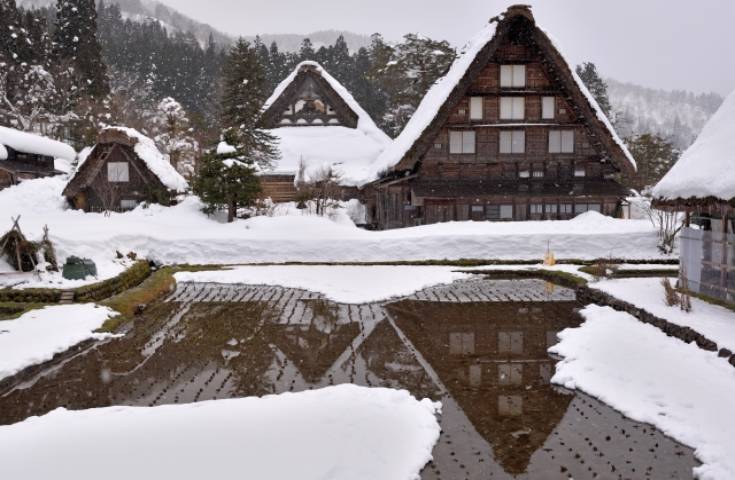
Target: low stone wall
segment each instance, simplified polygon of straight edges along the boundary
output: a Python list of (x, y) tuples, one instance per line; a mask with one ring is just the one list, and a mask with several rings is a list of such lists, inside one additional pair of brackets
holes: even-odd
[[(118, 294), (143, 282), (151, 273), (151, 269), (147, 261), (138, 261), (131, 267), (116, 277), (90, 285), (73, 289), (75, 302), (90, 302), (102, 300)], [(1, 289), (0, 294), (0, 302), (51, 304), (60, 302), (63, 290), (59, 289)]]

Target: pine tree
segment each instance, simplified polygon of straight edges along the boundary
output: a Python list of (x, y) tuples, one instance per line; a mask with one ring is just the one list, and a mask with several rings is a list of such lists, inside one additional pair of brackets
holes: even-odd
[(251, 162), (263, 168), (269, 166), (278, 154), (274, 136), (259, 127), (262, 106), (270, 92), (266, 92), (266, 79), (263, 67), (258, 60), (257, 50), (245, 40), (240, 38), (228, 53), (223, 69), (223, 92), (220, 104), (221, 114), (221, 123), (224, 130), (231, 138), (234, 146)]
[(576, 72), (597, 102), (602, 110), (609, 119), (611, 119), (612, 110), (607, 90), (607, 86), (603, 79), (600, 76), (594, 63), (590, 62), (584, 62), (583, 64), (576, 67)]
[(626, 143), (631, 153), (635, 159), (638, 167), (636, 175), (630, 182), (630, 187), (640, 191), (644, 191), (656, 184), (669, 170), (677, 161), (681, 153), (671, 142), (657, 135), (648, 133), (625, 139)]
[(211, 214), (223, 208), (227, 208), (227, 222), (233, 222), (237, 215), (237, 210), (254, 204), (261, 190), (255, 167), (243, 151), (233, 146), (237, 139), (231, 130), (225, 134), (216, 152), (211, 152), (204, 156), (194, 182), (194, 191), (200, 198), (204, 204), (203, 212)]
[(315, 60), (316, 56), (316, 53), (314, 49), (311, 41), (309, 38), (305, 38), (302, 42), (299, 53), (299, 57), (300, 61), (311, 60)]
[(100, 44), (97, 38), (97, 14), (94, 0), (57, 0), (56, 11), (56, 26), (54, 34), (54, 52), (55, 56), (64, 68), (64, 74), (70, 77), (69, 81), (74, 94), (78, 96), (89, 96), (93, 98), (102, 98), (110, 92), (107, 74), (107, 69), (102, 57)]

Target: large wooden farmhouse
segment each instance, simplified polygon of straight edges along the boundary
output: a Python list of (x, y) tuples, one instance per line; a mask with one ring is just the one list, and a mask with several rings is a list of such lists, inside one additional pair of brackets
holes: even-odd
[(376, 162), (376, 168), (388, 171), (365, 191), (370, 223), (383, 229), (457, 220), (510, 220), (567, 219), (587, 211), (596, 211), (609, 215), (617, 215), (626, 190), (617, 179), (619, 175), (635, 173), (635, 162), (599, 107), (547, 34), (537, 26), (529, 6), (513, 6), (496, 18), (465, 47), (446, 75), (431, 88), (404, 130)]
[(330, 167), (341, 175), (340, 183), (345, 187), (355, 187), (362, 181), (371, 165), (390, 142), (390, 138), (380, 130), (347, 90), (316, 62), (307, 61), (299, 64), (294, 70), (276, 89), (264, 105), (261, 123), (263, 127), (269, 129), (278, 141), (280, 156), (272, 169), (261, 174), (261, 184), (264, 197), (270, 197), (275, 203), (296, 200), (296, 176), (301, 173), (303, 182), (317, 177), (323, 169)]
[(100, 132), (98, 142), (87, 156), (81, 160), (76, 172), (67, 185), (63, 193), (73, 207), (87, 211), (121, 211), (133, 209), (143, 202), (157, 203), (169, 205), (177, 194), (185, 192), (189, 187), (186, 181), (157, 149), (153, 141), (133, 129), (120, 127), (109, 127)]
[(63, 173), (68, 173), (68, 168), (77, 155), (73, 148), (63, 143), (33, 134), (5, 127), (0, 127), (0, 190), (24, 180), (51, 176)]
[(687, 149), (675, 165), (653, 189), (654, 203), (655, 208), (685, 212), (685, 225), (680, 238), (680, 273), (683, 286), (694, 292), (721, 299), (735, 304), (735, 91), (728, 96), (716, 113), (705, 126), (694, 144)]

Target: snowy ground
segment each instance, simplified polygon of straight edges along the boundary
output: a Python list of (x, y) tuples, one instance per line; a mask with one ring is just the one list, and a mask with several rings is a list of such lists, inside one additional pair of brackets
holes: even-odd
[(55, 354), (62, 352), (83, 341), (92, 338), (105, 338), (110, 335), (93, 333), (108, 319), (116, 315), (111, 309), (90, 304), (77, 304), (48, 307), (31, 311), (14, 320), (0, 321), (0, 379), (14, 374), (29, 366), (51, 360)]
[(696, 449), (696, 455), (703, 464), (694, 471), (701, 478), (707, 480), (730, 480), (735, 478), (735, 444), (732, 440), (735, 429), (735, 417), (732, 413), (732, 400), (735, 396), (735, 370), (724, 360), (693, 345), (669, 337), (654, 327), (640, 322), (627, 313), (617, 312), (608, 307), (590, 306), (581, 312), (587, 321), (579, 327), (566, 330), (560, 333), (561, 342), (549, 350), (564, 357), (558, 365), (552, 382), (571, 388), (576, 388), (598, 398), (635, 420), (652, 424), (675, 439)]
[[(590, 212), (571, 221), (498, 223), (488, 222), (454, 222), (381, 232), (371, 232), (356, 228), (345, 211), (341, 211), (332, 219), (303, 214), (288, 208), (285, 215), (262, 216), (225, 225), (202, 214), (198, 198), (189, 197), (176, 207), (153, 206), (122, 214), (89, 214), (67, 209), (61, 194), (65, 184), (63, 176), (28, 181), (0, 192), (0, 210), (15, 215), (20, 214), (23, 231), (33, 241), (41, 238), (43, 225), (48, 225), (59, 256), (62, 260), (72, 254), (96, 261), (101, 279), (122, 269), (115, 262), (115, 252), (130, 252), (165, 263), (220, 264), (278, 262), (354, 262), (455, 259), (541, 259), (549, 246), (558, 259), (571, 258), (585, 259), (615, 257), (641, 259), (662, 258), (656, 247), (656, 234), (648, 221), (618, 220)], [(0, 232), (12, 225), (0, 226)]]
[(395, 297), (406, 296), (427, 287), (448, 283), (472, 276), (468, 274), (456, 272), (457, 267), (427, 266), (239, 266), (228, 270), (196, 272), (182, 272), (175, 274), (176, 282), (193, 282), (234, 283), (258, 285), (275, 285), (290, 288), (303, 289), (323, 294), (327, 298), (339, 303), (357, 304), (374, 302)]
[(720, 348), (725, 348), (735, 351), (735, 312), (703, 301), (692, 297), (692, 312), (687, 313), (676, 307), (666, 306), (664, 299), (664, 290), (661, 284), (661, 278), (633, 278), (631, 279), (606, 280), (590, 284), (591, 287), (605, 292), (645, 310), (674, 324), (689, 327), (717, 343)]
[(259, 398), (248, 398), (146, 408), (114, 407), (73, 412), (62, 409), (7, 427), (0, 427), (0, 478), (77, 480), (94, 479), (169, 478), (179, 479), (226, 478), (329, 480), (333, 479), (370, 480), (379, 479), (414, 480), (428, 460), (441, 431), (435, 415), (440, 405), (426, 400), (418, 401), (405, 391), (341, 385), (324, 389)]

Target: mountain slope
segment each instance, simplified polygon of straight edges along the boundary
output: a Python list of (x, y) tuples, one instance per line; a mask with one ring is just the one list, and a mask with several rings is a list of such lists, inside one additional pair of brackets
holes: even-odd
[(722, 97), (714, 93), (700, 94), (680, 90), (671, 91), (649, 88), (608, 78), (605, 80), (608, 86), (608, 93), (616, 118), (616, 128), (623, 137), (645, 133), (655, 133), (665, 138), (671, 139), (677, 148), (685, 149), (692, 144), (704, 125), (722, 103)]

